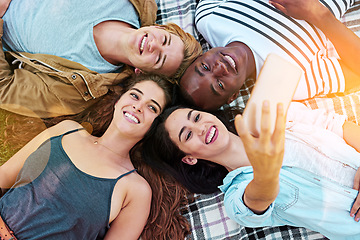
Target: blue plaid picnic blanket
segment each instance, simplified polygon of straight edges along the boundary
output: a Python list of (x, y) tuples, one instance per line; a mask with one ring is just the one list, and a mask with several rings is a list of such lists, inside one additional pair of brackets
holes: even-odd
[[(294, 239), (299, 240), (304, 239), (308, 240), (327, 239), (322, 235), (308, 229), (289, 226), (275, 227), (249, 228), (244, 227), (238, 224), (229, 218), (226, 213), (223, 204), (223, 193), (219, 192), (207, 195), (195, 195), (196, 200), (188, 204), (185, 208), (184, 215), (190, 223), (191, 229), (191, 233), (186, 239), (201, 240), (236, 239), (243, 240), (248, 239), (255, 240), (259, 239), (266, 240)], [(194, 22), (195, 11), (197, 3), (197, 0), (160, 0), (158, 4), (157, 24), (163, 24), (169, 22), (174, 22), (187, 32), (193, 35), (201, 44), (205, 52), (211, 47), (199, 33), (196, 29)], [(319, 97), (304, 101), (307, 106), (314, 109), (318, 108), (322, 108), (348, 116), (348, 120), (360, 124), (360, 89), (347, 94), (336, 94), (329, 96)], [(360, 0), (356, 0), (354, 5), (348, 11), (342, 19), (343, 23), (360, 37)], [(244, 106), (249, 98), (254, 82), (246, 82), (241, 91), (242, 98), (239, 104)]]

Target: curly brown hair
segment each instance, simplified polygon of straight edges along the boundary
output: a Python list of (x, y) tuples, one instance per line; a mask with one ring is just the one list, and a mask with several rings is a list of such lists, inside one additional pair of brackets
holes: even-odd
[[(141, 158), (140, 150), (141, 144), (134, 146), (130, 153), (132, 161), (139, 174), (143, 176), (148, 182), (152, 189), (152, 199), (150, 215), (140, 238), (145, 240), (152, 239), (184, 239), (189, 232), (189, 224), (184, 216), (181, 214), (180, 209), (187, 204), (187, 191), (173, 179), (167, 176), (164, 176), (144, 163)], [(144, 80), (151, 80), (157, 83), (164, 90), (166, 97), (166, 102), (170, 103), (171, 98), (172, 86), (166, 79), (157, 75), (149, 74), (144, 74), (131, 79), (123, 84), (123, 92), (119, 95), (112, 92), (107, 94), (99, 101), (84, 111), (78, 114), (70, 116), (63, 116), (50, 119), (42, 119), (22, 116), (10, 113), (8, 113), (5, 132), (6, 144), (18, 149), (25, 145), (29, 141), (47, 127), (54, 125), (66, 119), (70, 119), (81, 123), (92, 135), (99, 136), (103, 134), (109, 125), (113, 116), (114, 106), (121, 95), (137, 83)]]

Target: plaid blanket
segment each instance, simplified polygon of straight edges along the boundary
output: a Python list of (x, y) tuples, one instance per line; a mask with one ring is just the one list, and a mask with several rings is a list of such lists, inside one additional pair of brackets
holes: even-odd
[[(268, 240), (287, 239), (305, 239), (309, 240), (322, 239), (327, 239), (318, 233), (308, 229), (288, 226), (276, 227), (246, 228), (229, 219), (225, 211), (223, 204), (223, 194), (220, 192), (208, 195), (196, 195), (196, 200), (187, 205), (184, 214), (190, 223), (192, 232), (187, 239), (198, 240), (235, 239), (264, 239)], [(196, 0), (160, 0), (158, 7), (157, 23), (161, 24), (169, 22), (173, 22), (179, 25), (183, 29), (191, 34), (202, 44), (204, 51), (208, 50), (210, 47), (197, 31), (194, 24), (195, 9), (197, 4)], [(354, 122), (360, 125), (360, 89), (346, 94), (334, 94), (330, 96), (323, 96), (304, 101), (307, 106), (314, 109), (319, 108), (323, 108), (340, 114), (347, 115), (349, 120)], [(360, 36), (360, 0), (356, 0), (354, 4), (345, 15), (342, 20), (346, 26)], [(245, 106), (254, 83), (248, 81), (241, 90), (242, 100), (239, 104)]]

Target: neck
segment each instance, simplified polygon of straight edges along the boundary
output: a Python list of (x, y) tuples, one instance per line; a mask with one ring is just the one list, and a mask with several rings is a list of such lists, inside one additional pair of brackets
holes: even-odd
[(124, 22), (118, 21), (107, 21), (100, 23), (94, 27), (93, 32), (95, 43), (102, 57), (110, 63), (116, 65), (121, 63), (128, 64), (130, 63), (127, 56), (126, 51), (128, 46), (127, 42), (129, 34), (136, 30), (132, 26)]
[(139, 140), (140, 139), (135, 139), (121, 134), (118, 129), (110, 125), (108, 129), (106, 131), (100, 138), (96, 139), (97, 142), (105, 147), (114, 153), (123, 158), (129, 159), (129, 153), (131, 149)]
[(212, 161), (213, 161), (222, 165), (226, 168), (229, 172), (243, 166), (249, 166), (250, 164), (245, 151), (244, 146), (240, 138), (236, 135), (232, 133), (230, 133), (230, 142), (228, 147), (223, 153), (218, 156), (215, 157)]

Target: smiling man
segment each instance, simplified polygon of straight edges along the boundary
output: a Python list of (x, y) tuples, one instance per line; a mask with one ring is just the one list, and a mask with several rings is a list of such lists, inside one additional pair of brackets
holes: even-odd
[(236, 99), (243, 84), (247, 80), (256, 78), (268, 54), (274, 53), (302, 68), (303, 75), (294, 96), (294, 100), (304, 100), (318, 95), (345, 91), (360, 83), (360, 72), (354, 63), (359, 62), (359, 56), (352, 53), (360, 51), (360, 39), (338, 20), (351, 5), (352, 1), (327, 0), (322, 4), (316, 0), (303, 1), (275, 0), (270, 2), (257, 0), (233, 0), (229, 1), (209, 0), (202, 0), (197, 7), (195, 23), (199, 31), (213, 48), (194, 61), (184, 74), (180, 81), (180, 87), (183, 94), (191, 102), (204, 109), (213, 110)]

